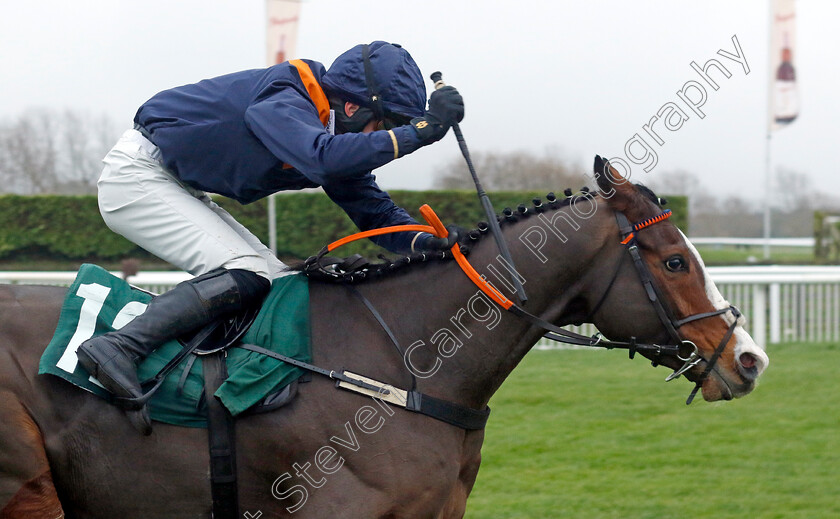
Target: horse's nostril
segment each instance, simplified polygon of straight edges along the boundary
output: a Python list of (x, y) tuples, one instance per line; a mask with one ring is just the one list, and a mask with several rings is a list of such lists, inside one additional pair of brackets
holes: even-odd
[(756, 357), (752, 353), (745, 353), (740, 354), (739, 361), (742, 366), (747, 369), (752, 369), (756, 367), (757, 361)]

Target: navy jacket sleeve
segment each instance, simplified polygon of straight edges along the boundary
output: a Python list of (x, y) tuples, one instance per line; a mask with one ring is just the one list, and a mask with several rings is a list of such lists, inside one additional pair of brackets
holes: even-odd
[[(300, 85), (282, 80), (271, 83), (245, 112), (245, 124), (277, 158), (290, 165), (315, 183), (322, 185), (330, 184), (339, 179), (356, 176), (386, 164), (395, 158), (394, 141), (388, 131), (376, 131), (368, 134), (354, 133), (331, 136), (321, 123), (314, 105)], [(415, 130), (410, 125), (393, 129), (397, 143), (399, 157), (420, 148), (420, 141)]]
[[(344, 210), (359, 229), (363, 231), (395, 225), (418, 224), (406, 211), (395, 204), (387, 193), (379, 188), (375, 181), (375, 176), (368, 172), (362, 175), (345, 178), (333, 184), (327, 184), (323, 186), (326, 194)], [(412, 241), (418, 233), (414, 232), (402, 232), (379, 236), (371, 238), (377, 244), (395, 253), (402, 254), (410, 252)]]

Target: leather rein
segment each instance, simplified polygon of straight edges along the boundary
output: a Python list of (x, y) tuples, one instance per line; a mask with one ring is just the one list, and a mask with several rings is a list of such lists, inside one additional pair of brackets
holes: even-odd
[[(543, 337), (558, 342), (573, 345), (611, 349), (628, 349), (631, 360), (639, 352), (654, 357), (653, 364), (657, 365), (656, 358), (663, 356), (672, 356), (684, 364), (667, 377), (666, 381), (674, 380), (702, 362), (707, 364), (686, 401), (688, 406), (712, 371), (734, 332), (741, 312), (733, 305), (713, 311), (700, 313), (677, 319), (665, 304), (651, 273), (641, 256), (636, 240), (636, 233), (647, 227), (663, 221), (671, 216), (671, 210), (666, 210), (651, 218), (632, 224), (621, 211), (615, 213), (621, 237), (620, 243), (625, 246), (639, 275), (648, 298), (674, 344), (639, 343), (633, 336), (629, 341), (614, 341), (606, 339), (599, 332), (590, 337), (566, 330), (528, 312), (509, 299), (487, 282), (469, 262), (456, 242), (450, 252), (462, 270), (473, 283), (494, 302), (514, 315), (546, 331)], [(731, 311), (734, 318), (732, 323), (709, 359), (704, 359), (695, 343), (681, 337), (678, 329), (688, 323), (724, 314)], [(322, 256), (342, 245), (362, 238), (393, 232), (416, 231), (429, 232), (439, 237), (448, 237), (448, 231), (430, 206), (424, 204), (420, 209), (421, 214), (430, 225), (409, 225), (388, 227), (355, 234), (331, 243), (305, 262), (308, 267), (318, 269)], [(594, 314), (605, 300), (616, 280), (623, 260), (619, 263), (605, 292), (590, 312), (590, 316)]]
[[(456, 244), (451, 251), (459, 265), (473, 282), (498, 304), (513, 314), (547, 331), (544, 337), (561, 343), (592, 347), (629, 349), (629, 358), (634, 358), (636, 352), (646, 352), (655, 357), (673, 356), (684, 364), (667, 377), (666, 381), (674, 380), (705, 360), (706, 366), (686, 401), (686, 405), (690, 405), (698, 391), (715, 366), (734, 332), (741, 312), (732, 304), (726, 308), (695, 314), (678, 320), (664, 303), (650, 271), (641, 257), (636, 240), (636, 232), (665, 220), (672, 215), (671, 209), (632, 225), (622, 212), (615, 213), (623, 244), (631, 257), (650, 301), (673, 342), (667, 345), (640, 343), (633, 338), (628, 342), (607, 340), (600, 333), (589, 337), (566, 330), (528, 312), (508, 299), (488, 283), (477, 273)], [(703, 359), (696, 344), (681, 337), (677, 329), (686, 324), (732, 311), (733, 321), (709, 360)], [(446, 236), (446, 229), (428, 205), (424, 205), (420, 210), (425, 219), (439, 232)], [(606, 298), (616, 279), (621, 265), (619, 264), (606, 290), (590, 313), (594, 314)]]

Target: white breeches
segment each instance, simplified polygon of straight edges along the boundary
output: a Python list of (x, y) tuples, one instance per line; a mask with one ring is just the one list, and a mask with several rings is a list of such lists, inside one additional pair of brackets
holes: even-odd
[(159, 149), (134, 129), (126, 131), (103, 160), (105, 166), (98, 183), (98, 201), (101, 214), (108, 227), (160, 258), (194, 275), (198, 275), (219, 268), (249, 270), (269, 279), (281, 276), (286, 266), (246, 228), (240, 224), (226, 211), (213, 202), (207, 194), (182, 183), (162, 166)]

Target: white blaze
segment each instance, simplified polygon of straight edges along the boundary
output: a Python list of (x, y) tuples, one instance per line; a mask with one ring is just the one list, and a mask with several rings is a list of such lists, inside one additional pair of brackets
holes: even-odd
[[(760, 375), (769, 364), (769, 359), (763, 349), (759, 347), (745, 329), (746, 319), (742, 315), (738, 320), (734, 335), (736, 341), (734, 351), (735, 359), (739, 359), (742, 353), (750, 353), (756, 360), (756, 367)], [(722, 295), (712, 280), (706, 269), (703, 261), (695, 247), (685, 235), (681, 233), (689, 249), (692, 253), (704, 277), (706, 293), (709, 301), (716, 310), (725, 309), (731, 305)], [(732, 324), (734, 316), (730, 312), (719, 315), (728, 325)], [(740, 361), (738, 364), (740, 369)]]

